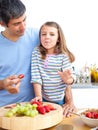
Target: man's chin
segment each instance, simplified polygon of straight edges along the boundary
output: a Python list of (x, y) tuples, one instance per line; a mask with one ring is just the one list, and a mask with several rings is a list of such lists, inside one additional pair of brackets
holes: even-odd
[(23, 36), (24, 34), (25, 33), (20, 33), (19, 36)]
[(25, 32), (25, 30), (19, 32), (19, 36), (23, 36)]

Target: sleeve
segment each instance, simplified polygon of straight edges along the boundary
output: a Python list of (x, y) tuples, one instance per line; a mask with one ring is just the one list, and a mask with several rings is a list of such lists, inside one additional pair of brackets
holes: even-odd
[(72, 69), (71, 64), (68, 57), (65, 55), (63, 55), (62, 60), (63, 58), (62, 63), (62, 71), (69, 69), (73, 70)]
[(70, 64), (69, 58), (65, 55), (64, 54), (62, 65), (62, 71), (69, 69), (71, 70), (72, 76), (74, 80), (74, 84), (76, 81), (76, 75), (71, 63)]
[(38, 65), (39, 61), (39, 55), (37, 50), (32, 52), (31, 65), (31, 83), (38, 83), (42, 85), (41, 74), (40, 75), (39, 63)]

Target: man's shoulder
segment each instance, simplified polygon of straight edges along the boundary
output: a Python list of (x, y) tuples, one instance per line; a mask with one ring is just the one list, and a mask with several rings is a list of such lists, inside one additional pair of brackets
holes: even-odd
[(33, 35), (36, 34), (38, 35), (39, 33), (39, 29), (37, 28), (30, 27), (26, 28), (26, 33), (31, 34), (32, 35), (33, 33)]
[(24, 38), (32, 41), (34, 47), (39, 44), (39, 29), (35, 28), (26, 28), (24, 36), (23, 35)]

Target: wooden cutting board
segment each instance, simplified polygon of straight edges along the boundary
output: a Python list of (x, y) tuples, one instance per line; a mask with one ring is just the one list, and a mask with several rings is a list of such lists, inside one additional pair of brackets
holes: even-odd
[[(61, 106), (53, 103), (50, 103), (51, 104), (56, 108), (55, 110), (48, 112), (50, 113), (45, 113), (44, 115), (42, 114), (38, 114), (37, 116), (33, 117), (21, 116), (23, 117), (6, 117), (4, 116), (6, 111), (7, 111), (9, 110), (4, 107), (0, 108), (0, 127), (8, 130), (39, 130), (51, 127), (55, 125), (56, 125), (62, 121), (63, 117), (63, 111)], [(45, 104), (47, 104), (46, 101)], [(47, 103), (49, 104), (49, 102)]]

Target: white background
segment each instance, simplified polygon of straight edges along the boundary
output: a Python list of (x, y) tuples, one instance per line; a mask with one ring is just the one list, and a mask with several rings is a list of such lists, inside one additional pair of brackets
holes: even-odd
[(87, 65), (96, 64), (94, 63), (98, 64), (97, 56), (98, 56), (97, 46), (98, 42), (98, 1), (96, 0), (34, 0), (22, 0), (26, 6), (27, 8), (27, 20), (28, 26), (40, 27), (44, 22), (53, 20), (54, 21), (58, 22), (61, 26), (64, 32), (67, 44), (70, 50), (75, 54), (76, 60), (74, 64), (75, 66), (80, 67), (84, 66), (87, 62)]
[[(51, 20), (58, 22), (62, 28), (64, 32), (67, 44), (70, 50), (75, 54), (76, 60), (75, 59), (74, 65), (76, 68), (80, 68), (84, 66), (86, 64), (89, 66), (96, 63), (98, 66), (98, 57), (97, 59), (98, 53), (97, 45), (98, 43), (98, 0), (22, 0), (25, 4), (27, 8), (27, 26), (40, 27), (44, 22), (49, 21), (53, 21)], [(94, 107), (98, 107), (98, 103), (96, 103), (96, 99), (98, 99), (98, 93), (97, 89), (72, 89), (74, 102), (77, 108)]]
[(64, 32), (67, 44), (69, 48), (75, 55), (76, 59), (74, 63), (74, 66), (78, 67), (82, 67), (83, 66), (87, 63), (87, 65), (96, 64), (94, 63), (98, 64), (97, 56), (98, 51), (97, 47), (98, 39), (98, 4), (97, 0), (22, 0), (25, 5), (26, 5), (27, 11), (27, 26), (37, 27), (39, 28), (44, 22), (49, 21), (53, 21), (51, 20), (58, 22), (61, 26)]
[(89, 89), (85, 88), (79, 88), (75, 89), (76, 88), (72, 89), (73, 99), (74, 103), (77, 108), (98, 108), (98, 101), (97, 103), (98, 95), (98, 88), (87, 88)]
[[(64, 32), (67, 44), (69, 48), (75, 55), (76, 59), (74, 63), (74, 66), (81, 68), (82, 67), (87, 63), (87, 65), (96, 64), (94, 63), (98, 64), (98, 57), (97, 59), (98, 53), (97, 45), (98, 43), (98, 0), (22, 0), (25, 4), (27, 8), (27, 26), (40, 27), (44, 22), (49, 21), (53, 21), (51, 20), (58, 22), (62, 28)], [(98, 93), (97, 89), (72, 89), (73, 94), (74, 102), (77, 108), (94, 107), (98, 107), (98, 103), (96, 103), (95, 99), (98, 99)]]
[[(64, 32), (67, 44), (69, 48), (75, 55), (76, 59), (74, 63), (75, 66), (78, 67), (83, 67), (87, 62), (87, 65), (95, 64), (95, 62), (98, 66), (98, 46), (97, 48), (98, 40), (98, 0), (22, 0), (26, 6), (27, 10), (27, 26), (37, 27), (39, 28), (44, 22), (49, 21), (53, 21), (51, 20), (58, 22), (61, 26)], [(95, 88), (92, 92), (92, 88), (89, 92), (88, 88), (87, 90), (83, 89), (82, 91), (78, 89), (73, 89), (73, 95), (75, 103), (76, 106), (80, 108), (83, 107), (98, 107), (97, 102), (96, 104), (96, 99), (98, 99), (98, 93)], [(2, 29), (0, 26), (0, 30)]]

